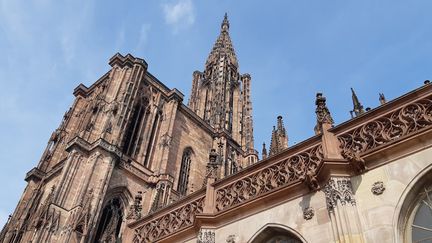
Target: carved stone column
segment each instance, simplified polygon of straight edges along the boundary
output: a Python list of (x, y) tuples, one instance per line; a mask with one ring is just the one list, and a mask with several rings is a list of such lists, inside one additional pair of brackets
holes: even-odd
[(362, 234), (361, 225), (358, 212), (356, 205), (355, 195), (354, 195), (350, 178), (346, 177), (331, 177), (327, 184), (325, 185), (324, 190), (326, 198), (327, 207), (332, 226), (333, 233), (335, 242), (347, 243), (354, 242), (365, 242)]

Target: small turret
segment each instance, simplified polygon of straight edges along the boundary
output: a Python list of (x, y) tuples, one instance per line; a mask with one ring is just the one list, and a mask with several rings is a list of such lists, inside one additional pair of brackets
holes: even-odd
[(262, 159), (266, 159), (267, 157), (267, 152), (266, 145), (267, 144), (263, 143), (262, 154)]
[(273, 155), (277, 154), (288, 147), (288, 138), (285, 127), (284, 128), (282, 116), (278, 116), (277, 119), (277, 126), (273, 126), (273, 128), (270, 146), (269, 156), (273, 156)]
[(359, 116), (361, 114), (365, 112), (363, 107), (358, 98), (352, 87), (351, 89), (352, 93), (353, 109), (350, 113), (352, 118), (353, 118), (355, 114), (355, 116)]

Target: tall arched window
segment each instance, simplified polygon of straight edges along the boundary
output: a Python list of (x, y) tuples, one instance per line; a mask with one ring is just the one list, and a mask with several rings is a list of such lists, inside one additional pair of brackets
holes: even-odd
[(120, 232), (121, 226), (123, 219), (123, 208), (121, 202), (119, 198), (114, 198), (107, 203), (103, 210), (101, 218), (99, 222), (98, 228), (96, 232), (95, 243), (100, 243), (117, 242), (117, 240), (121, 240), (120, 237)]
[(285, 226), (276, 224), (268, 224), (255, 234), (249, 242), (254, 243), (301, 243), (305, 241), (301, 239), (302, 237), (297, 233)]
[(427, 187), (424, 187), (422, 191), (418, 195), (417, 201), (413, 209), (410, 217), (408, 221), (408, 239), (411, 239), (412, 243), (428, 242), (432, 242), (432, 187), (431, 186)]
[(141, 135), (145, 126), (146, 121), (147, 117), (147, 111), (146, 113), (147, 107), (149, 102), (147, 97), (144, 96), (140, 98), (140, 100), (134, 107), (132, 112), (133, 112), (124, 135), (123, 149), (123, 153), (132, 157), (137, 155), (139, 151), (140, 144), (139, 135)]
[(180, 172), (179, 174), (179, 178), (177, 190), (181, 195), (186, 195), (188, 186), (191, 161), (192, 150), (188, 147), (183, 153), (181, 164)]
[(396, 236), (396, 242), (416, 243), (419, 242), (425, 243), (426, 242), (432, 242), (432, 183), (430, 179), (432, 176), (432, 164), (422, 170), (410, 183), (405, 190), (397, 207), (400, 213), (397, 216), (397, 222), (395, 222), (397, 227)]

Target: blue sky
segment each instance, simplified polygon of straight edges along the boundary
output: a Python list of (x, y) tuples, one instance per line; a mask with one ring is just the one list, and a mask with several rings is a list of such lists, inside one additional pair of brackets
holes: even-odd
[(203, 70), (206, 58), (219, 33), (220, 23), (225, 12), (229, 14), (231, 38), (234, 44), (242, 73), (250, 73), (252, 77), (252, 95), (254, 110), (255, 146), (260, 152), (262, 141), (269, 142), (272, 127), (276, 122), (276, 116), (283, 115), (291, 145), (312, 136), (315, 123), (314, 102), (316, 92), (323, 92), (336, 124), (351, 118), (348, 111), (352, 108), (350, 87), (354, 88), (365, 107), (377, 107), (378, 93), (383, 91), (388, 101), (422, 85), (424, 80), (432, 78), (432, 23), (430, 19), (431, 1), (423, 0), (407, 1), (388, 0), (338, 1), (269, 1), (223, 0), (215, 1), (181, 0), (115, 1), (97, 0), (79, 1), (39, 0), (35, 1), (13, 0), (0, 0), (0, 185), (0, 226), (14, 209), (25, 186), (24, 174), (36, 165), (51, 133), (58, 125), (64, 113), (73, 101), (72, 89), (80, 83), (90, 85), (108, 70), (108, 59), (117, 52), (143, 57), (148, 63), (150, 72), (171, 88), (177, 88), (185, 94), (185, 103), (189, 94), (193, 70)]

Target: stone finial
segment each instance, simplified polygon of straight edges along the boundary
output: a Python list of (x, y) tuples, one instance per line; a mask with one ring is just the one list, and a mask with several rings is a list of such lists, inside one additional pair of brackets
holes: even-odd
[(322, 93), (317, 93), (316, 96), (316, 102), (315, 100), (316, 109), (315, 111), (317, 120), (317, 124), (315, 127), (315, 133), (317, 134), (321, 133), (322, 128), (322, 124), (328, 124), (333, 125), (334, 122), (330, 112), (326, 105), (326, 99), (323, 95)]
[(385, 104), (387, 102), (385, 97), (383, 93), (379, 93), (379, 101), (381, 105)]
[(351, 88), (352, 96), (353, 106), (353, 110), (349, 112), (353, 118), (355, 114), (356, 117), (365, 112), (363, 107), (358, 98), (353, 88)]
[(229, 29), (229, 24), (228, 17), (227, 13), (225, 13), (224, 18), (221, 25), (221, 31), (228, 31)]
[(266, 159), (267, 158), (267, 154), (266, 145), (267, 144), (263, 143), (262, 154), (262, 159)]

